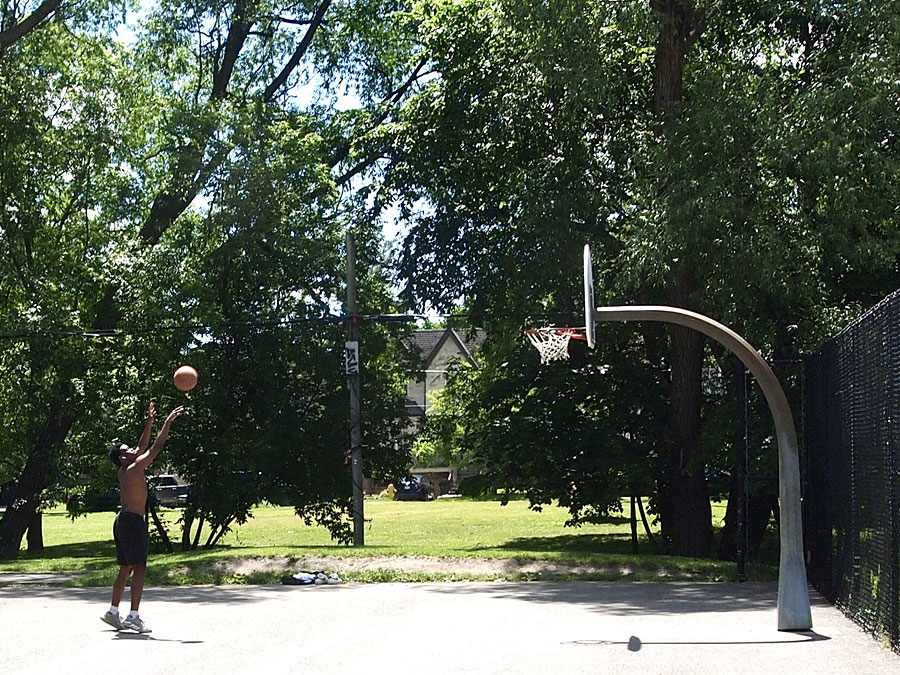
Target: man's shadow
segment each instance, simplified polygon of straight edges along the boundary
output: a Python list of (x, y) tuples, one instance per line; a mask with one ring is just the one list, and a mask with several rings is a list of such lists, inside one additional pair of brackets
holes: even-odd
[(112, 637), (117, 640), (140, 640), (147, 641), (170, 642), (177, 642), (183, 644), (201, 644), (205, 641), (199, 640), (183, 640), (154, 637), (148, 633), (138, 633), (122, 631), (115, 631)]

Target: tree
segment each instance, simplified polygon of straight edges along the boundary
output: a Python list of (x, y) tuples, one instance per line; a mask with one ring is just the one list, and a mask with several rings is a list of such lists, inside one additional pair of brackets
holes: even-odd
[[(15, 555), (24, 532), (40, 507), (42, 490), (51, 486), (62, 468), (54, 458), (85, 400), (84, 373), (92, 359), (81, 354), (88, 340), (68, 340), (62, 335), (98, 291), (105, 270), (97, 252), (110, 245), (109, 231), (93, 226), (101, 195), (115, 191), (116, 171), (109, 165), (117, 144), (128, 135), (114, 102), (127, 100), (134, 87), (129, 74), (117, 67), (115, 48), (103, 41), (74, 40), (56, 24), (22, 39), (0, 59), (0, 99), (12, 115), (0, 131), (0, 193), (4, 206), (0, 218), (4, 264), (0, 279), (4, 339), (2, 343), (4, 372), (2, 394), (4, 405), (3, 443), (7, 476), (17, 476), (13, 503), (0, 522), (0, 555)], [(40, 413), (49, 406), (56, 412), (48, 418)]]
[[(417, 6), (421, 34), (437, 74), (406, 108), (407, 132), (394, 156), (386, 187), (406, 208), (410, 229), (401, 269), (410, 301), (449, 304), (462, 295), (475, 313), (496, 315), (490, 332), (516, 333), (532, 315), (570, 322), (578, 302), (578, 254), (585, 240), (594, 246), (600, 304), (666, 303), (701, 311), (734, 327), (767, 355), (795, 355), (846, 319), (845, 308), (888, 291), (896, 281), (897, 229), (887, 186), (897, 170), (891, 124), (897, 79), (888, 73), (897, 50), (888, 37), (896, 26), (896, 12), (859, 3), (684, 2), (616, 3), (527, 3), (509, 0), (496, 3), (424, 1)], [(700, 439), (711, 409), (704, 407), (705, 364), (716, 364), (698, 333), (646, 326), (635, 340), (668, 381), (668, 410), (655, 478), (663, 533), (673, 553), (708, 555), (712, 544), (705, 470), (712, 449)], [(863, 95), (866, 113), (847, 120), (848, 98)], [(866, 267), (877, 269), (869, 289), (860, 281)], [(846, 222), (862, 223), (860, 235), (847, 238)], [(878, 60), (866, 56), (862, 43), (877, 44)], [(594, 358), (603, 363), (611, 356), (602, 346)]]
[[(241, 0), (233, 4), (161, 3), (149, 14), (138, 46), (122, 52), (123, 69), (139, 82), (132, 98), (111, 96), (115, 111), (128, 121), (102, 166), (111, 178), (97, 190), (90, 170), (83, 179), (92, 186), (91, 203), (83, 206), (89, 231), (107, 239), (92, 255), (92, 285), (67, 312), (44, 325), (28, 321), (22, 330), (38, 332), (76, 328), (107, 334), (138, 331), (147, 326), (188, 326), (197, 321), (213, 324), (212, 335), (227, 344), (235, 337), (229, 325), (249, 321), (295, 321), (326, 315), (339, 287), (337, 241), (354, 216), (343, 191), (382, 155), (393, 111), (415, 85), (421, 65), (417, 56), (397, 40), (400, 4), (389, 2), (304, 2), (277, 6)], [(101, 375), (75, 359), (65, 377), (42, 383), (47, 393), (30, 412), (42, 430), (26, 446), (16, 487), (22, 498), (0, 520), (0, 556), (15, 557), (28, 519), (77, 418), (84, 418), (72, 388)], [(206, 338), (183, 327), (151, 340), (118, 345), (129, 357), (116, 365), (122, 379), (168, 370), (177, 356)], [(341, 112), (328, 104), (328, 92), (353, 84), (361, 102), (357, 108)], [(318, 77), (325, 83), (319, 101), (297, 102), (295, 87)], [(52, 70), (58, 64), (40, 62), (48, 55), (35, 51), (35, 64)], [(375, 274), (365, 280), (376, 290), (383, 280)], [(52, 358), (62, 358), (61, 350), (49, 349)], [(30, 175), (30, 167), (21, 166), (18, 175)], [(374, 463), (394, 464), (388, 455)], [(36, 116), (47, 108), (34, 105)]]
[[(491, 336), (482, 351), (481, 370), (458, 366), (452, 369), (441, 397), (442, 405), (428, 415), (424, 432), (425, 441), (458, 452), (467, 466), (479, 469), (485, 484), (505, 490), (505, 495), (524, 491), (535, 509), (555, 501), (570, 512), (569, 525), (599, 521), (621, 510), (621, 495), (648, 495), (657, 462), (663, 386), (656, 369), (642, 358), (635, 332), (603, 327), (598, 336), (609, 348), (605, 364), (590, 358), (583, 343), (572, 346), (572, 359), (558, 368), (541, 367), (530, 345)], [(637, 381), (642, 385), (639, 392), (634, 386)]]

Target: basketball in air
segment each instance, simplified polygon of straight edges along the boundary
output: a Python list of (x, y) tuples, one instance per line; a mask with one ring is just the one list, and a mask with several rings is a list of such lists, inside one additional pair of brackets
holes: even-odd
[(177, 389), (184, 392), (190, 391), (192, 389), (198, 384), (198, 373), (192, 366), (185, 365), (178, 368), (174, 374), (174, 384)]

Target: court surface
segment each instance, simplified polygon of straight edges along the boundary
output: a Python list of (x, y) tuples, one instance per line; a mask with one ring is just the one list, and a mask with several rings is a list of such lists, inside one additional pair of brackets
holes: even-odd
[(900, 673), (900, 655), (888, 651), (813, 591), (813, 631), (796, 633), (776, 631), (776, 587), (774, 583), (736, 583), (534, 582), (498, 583), (345, 584), (329, 586), (209, 586), (146, 588), (141, 615), (153, 629), (152, 634), (117, 633), (98, 620), (110, 602), (108, 588), (71, 589), (29, 585), (0, 587), (0, 673), (257, 673), (354, 673), (416, 675), (435, 673), (725, 673), (844, 673), (863, 674)]

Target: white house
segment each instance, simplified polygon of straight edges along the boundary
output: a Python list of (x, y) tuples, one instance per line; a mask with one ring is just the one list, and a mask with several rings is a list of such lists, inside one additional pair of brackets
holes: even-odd
[[(477, 331), (472, 337), (460, 329), (445, 328), (416, 330), (407, 341), (407, 345), (422, 357), (422, 370), (409, 380), (407, 387), (406, 408), (412, 428), (419, 430), (431, 406), (433, 394), (445, 386), (447, 369), (454, 362), (463, 361), (477, 368), (476, 348), (485, 340), (485, 331)], [(443, 466), (416, 466), (411, 472), (422, 477), (433, 485), (435, 495), (441, 495), (453, 490), (459, 482), (459, 467)]]

